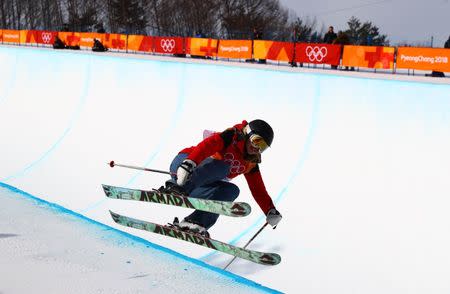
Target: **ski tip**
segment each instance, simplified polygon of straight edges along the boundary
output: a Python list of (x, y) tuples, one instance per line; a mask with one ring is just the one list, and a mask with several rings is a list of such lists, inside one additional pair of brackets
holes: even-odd
[(268, 254), (264, 254), (260, 259), (260, 263), (266, 265), (278, 265), (281, 261), (281, 257), (279, 254), (275, 253), (270, 253)]
[(108, 198), (118, 199), (122, 199), (117, 195), (117, 189), (118, 187), (113, 186), (105, 184), (102, 184), (102, 187), (105, 194)]
[(117, 223), (118, 223), (120, 215), (116, 213), (112, 212), (114, 211), (109, 210), (110, 213), (113, 220)]
[(109, 164), (109, 165), (111, 168), (115, 166), (115, 162), (114, 161), (110, 161)]
[(237, 202), (231, 207), (231, 211), (233, 212), (232, 216), (239, 217), (244, 217), (250, 214), (251, 212), (251, 207), (248, 203), (242, 202)]
[(102, 184), (102, 186), (103, 190), (107, 197), (111, 196), (110, 195), (110, 186), (108, 185)]

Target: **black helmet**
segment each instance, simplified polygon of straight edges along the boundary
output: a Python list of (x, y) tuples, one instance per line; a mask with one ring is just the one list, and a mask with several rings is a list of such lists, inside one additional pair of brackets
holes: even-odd
[(274, 134), (274, 133), (270, 125), (266, 122), (262, 120), (258, 119), (251, 121), (248, 125), (251, 131), (246, 134), (251, 135), (251, 133), (254, 133), (260, 135), (264, 140), (268, 146), (271, 146), (273, 140)]

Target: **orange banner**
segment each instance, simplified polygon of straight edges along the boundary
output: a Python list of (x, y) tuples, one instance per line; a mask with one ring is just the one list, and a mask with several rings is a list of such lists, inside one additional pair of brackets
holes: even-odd
[(81, 47), (85, 47), (92, 48), (94, 44), (94, 39), (96, 39), (100, 41), (104, 45), (105, 34), (97, 33), (80, 33), (80, 40), (79, 44)]
[(61, 40), (67, 45), (65, 46), (79, 46), (80, 44), (80, 39), (81, 35), (80, 33), (72, 32), (58, 32), (58, 35)]
[(324, 44), (316, 43), (296, 43), (295, 50), (295, 62), (305, 63), (322, 64), (339, 65), (340, 61), (341, 53), (341, 45)]
[(294, 44), (289, 42), (280, 42), (270, 41), (254, 40), (254, 59), (266, 59), (280, 61), (290, 62), (293, 58)]
[(357, 46), (345, 45), (342, 63), (343, 66), (362, 67), (368, 68), (389, 69), (393, 69), (394, 61), (394, 57), (395, 47), (365, 46)]
[(20, 43), (20, 31), (18, 30), (3, 30), (3, 42), (6, 43)]
[(185, 54), (184, 47), (184, 38), (180, 37), (173, 37), (155, 36), (154, 38), (153, 36), (154, 44), (154, 51), (155, 53), (164, 54)]
[[(29, 42), (26, 42), (27, 36), (31, 31), (27, 30), (26, 30), (21, 30), (19, 31), (20, 37), (19, 43), (24, 44)], [(37, 43), (34, 39), (33, 44), (37, 44)]]
[(102, 42), (107, 48), (111, 49), (122, 50), (126, 50), (127, 42), (127, 35), (119, 34), (103, 34), (104, 38)]
[(425, 48), (403, 47), (399, 47), (396, 60), (397, 68), (411, 69), (424, 70), (428, 70), (446, 72), (450, 72), (450, 49), (434, 48)]
[(224, 58), (239, 59), (252, 59), (252, 40), (219, 40), (218, 57)]
[(52, 31), (48, 31), (28, 30), (25, 30), (21, 31), (21, 38), (20, 42), (23, 43), (27, 44), (31, 44), (52, 45), (54, 42), (55, 36), (59, 33)]
[(3, 42), (3, 30), (0, 29), (0, 42)]
[(200, 38), (187, 38), (187, 42), (186, 46), (187, 54), (188, 54), (196, 56), (206, 56), (215, 57), (217, 54), (217, 50), (218, 40), (214, 39)]
[(138, 51), (145, 52), (152, 52), (153, 50), (153, 42), (152, 37), (140, 35), (129, 35), (128, 38), (128, 47), (127, 45), (128, 50)]

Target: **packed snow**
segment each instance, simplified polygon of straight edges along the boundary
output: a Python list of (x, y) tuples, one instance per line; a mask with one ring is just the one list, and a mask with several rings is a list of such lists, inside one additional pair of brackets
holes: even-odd
[[(0, 47), (0, 120), (2, 139), (0, 146), (0, 182), (73, 211), (67, 215), (21, 198), (22, 194), (2, 189), (0, 196), (3, 202), (0, 217), (1, 275), (0, 292), (60, 292), (129, 293), (157, 291), (192, 293), (215, 291), (220, 292), (280, 291), (290, 293), (449, 293), (450, 235), (449, 197), (450, 193), (450, 80), (399, 75), (333, 71), (171, 58), (110, 53), (100, 54), (29, 48)], [(238, 259), (225, 272), (221, 270), (233, 257), (189, 243), (116, 225), (108, 214), (110, 210), (132, 217), (164, 224), (189, 213), (187, 209), (147, 203), (106, 199), (100, 184), (146, 189), (157, 188), (167, 179), (164, 175), (108, 166), (109, 161), (164, 170), (179, 150), (199, 143), (204, 129), (220, 131), (242, 121), (257, 118), (267, 120), (276, 132), (273, 146), (263, 154), (262, 172), (267, 188), (283, 217), (277, 229), (266, 228), (248, 247), (254, 250), (279, 253), (283, 258), (278, 266), (265, 266)], [(238, 200), (248, 202), (253, 208), (250, 216), (243, 218), (222, 217), (210, 231), (213, 238), (242, 247), (264, 223), (264, 217), (249, 191), (243, 178), (233, 180), (242, 189)], [(205, 286), (198, 291), (186, 287), (193, 284)]]

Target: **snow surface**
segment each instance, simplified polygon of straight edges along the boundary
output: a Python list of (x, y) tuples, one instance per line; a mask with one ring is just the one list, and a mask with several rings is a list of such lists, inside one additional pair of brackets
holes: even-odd
[[(386, 74), (347, 73), (220, 62), (124, 55), (0, 47), (0, 121), (2, 140), (0, 147), (0, 181), (92, 219), (219, 268), (229, 262), (230, 256), (177, 240), (118, 226), (111, 220), (108, 210), (154, 222), (165, 223), (189, 213), (186, 209), (146, 203), (106, 199), (101, 188), (102, 183), (135, 188), (158, 188), (166, 179), (165, 175), (108, 167), (108, 161), (158, 169), (167, 169), (174, 155), (182, 148), (199, 143), (204, 129), (221, 130), (245, 119), (262, 118), (270, 122), (276, 132), (273, 147), (263, 155), (262, 173), (267, 187), (284, 218), (277, 229), (266, 228), (248, 247), (260, 251), (277, 252), (283, 257), (280, 265), (270, 267), (236, 259), (229, 271), (273, 289), (288, 293), (448, 293), (450, 289), (450, 234), (450, 216), (448, 212), (450, 187), (450, 80)], [(241, 189), (239, 200), (249, 202), (253, 208), (251, 215), (244, 218), (221, 217), (210, 233), (216, 239), (243, 246), (264, 223), (264, 217), (249, 192), (244, 179), (233, 180)], [(171, 264), (173, 258), (159, 252), (153, 257)], [(7, 235), (8, 243), (16, 237)]]
[(193, 261), (153, 244), (82, 217), (56, 205), (49, 204), (8, 186), (0, 188), (0, 199), (2, 204), (0, 223), (0, 246), (1, 250), (0, 269), (0, 293), (178, 293), (272, 293), (276, 292), (239, 277), (220, 272), (199, 262)]

